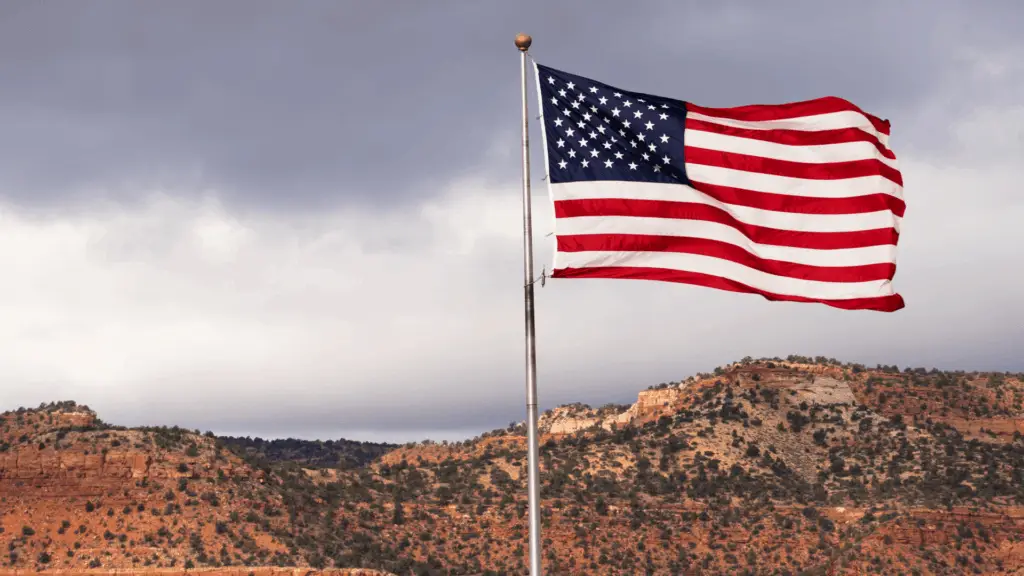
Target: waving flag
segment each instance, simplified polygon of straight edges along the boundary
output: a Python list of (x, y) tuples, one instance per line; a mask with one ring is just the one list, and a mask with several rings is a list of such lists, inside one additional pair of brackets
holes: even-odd
[(549, 186), (555, 210), (556, 253), (552, 278), (611, 278), (668, 281), (760, 295), (770, 300), (821, 303), (842, 309), (899, 310), (905, 304), (892, 289), (900, 225), (905, 209), (900, 172), (889, 141), (889, 123), (866, 113), (848, 101), (832, 97), (787, 104), (708, 108), (673, 99), (624, 90), (537, 64), (537, 81), (542, 107)]

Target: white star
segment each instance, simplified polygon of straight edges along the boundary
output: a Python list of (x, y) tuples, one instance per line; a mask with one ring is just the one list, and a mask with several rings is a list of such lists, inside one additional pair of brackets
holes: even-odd
[(589, 161), (585, 159), (582, 162), (582, 167), (586, 168), (587, 167), (589, 166)]
[(566, 131), (566, 135), (571, 137), (572, 136), (574, 135), (575, 131), (574, 129), (570, 127)]
[(552, 77), (550, 76), (546, 79), (548, 79), (549, 84), (553, 84), (555, 83), (555, 79)]
[(578, 109), (580, 105), (578, 101), (574, 101), (571, 103), (571, 107), (574, 109)]
[(563, 89), (558, 92), (560, 96), (565, 97), (567, 94), (565, 90)]
[(568, 153), (568, 154), (570, 158), (574, 158), (576, 157), (576, 153), (575, 150), (570, 149)]
[(656, 106), (651, 105), (648, 105), (648, 109), (653, 110), (657, 109), (654, 107)]
[(571, 90), (575, 90), (575, 84), (571, 82), (567, 84), (567, 87)]
[(667, 135), (663, 134), (660, 138), (662, 142), (662, 143), (666, 143), (669, 141), (669, 137)]
[(556, 105), (558, 104), (558, 100), (556, 97), (552, 97), (551, 100), (552, 104)]
[(638, 165), (632, 162), (627, 165), (629, 166), (631, 170), (636, 170), (637, 166)]
[(564, 114), (568, 116), (571, 113), (569, 109), (564, 109)]
[(615, 158), (617, 159), (621, 159), (623, 158), (623, 154), (620, 152), (616, 152), (615, 154)]
[(645, 103), (646, 101), (643, 99), (639, 99), (637, 100), (641, 103)]
[(591, 138), (597, 138), (597, 133), (593, 131), (591, 131), (589, 135), (590, 135)]
[(606, 129), (604, 126), (598, 126), (597, 129), (602, 135), (605, 133)]
[(599, 150), (596, 149), (592, 149), (591, 152), (591, 156), (596, 158), (599, 154)]
[(588, 113), (584, 113), (583, 116), (582, 116), (584, 120), (589, 121), (592, 116), (588, 111)]
[(580, 93), (577, 98), (580, 102), (581, 101), (585, 100), (585, 95), (581, 93)]
[(637, 145), (636, 141), (631, 141), (630, 143), (633, 148), (636, 148), (637, 146)]
[(652, 122), (648, 121), (645, 125), (645, 126), (648, 130), (652, 130), (654, 126), (654, 125)]
[(560, 127), (563, 123), (564, 122), (563, 119), (559, 118), (557, 118), (554, 120), (554, 124), (558, 127)]
[(637, 133), (636, 137), (641, 141), (644, 141), (645, 139), (645, 135), (642, 133)]
[(611, 168), (613, 164), (614, 163), (610, 160), (606, 160), (605, 163), (605, 167), (607, 168)]
[(614, 108), (611, 110), (613, 117), (618, 117), (621, 111), (617, 108)]
[(638, 119), (642, 117), (642, 112), (638, 110), (634, 112), (634, 117)]
[(582, 147), (587, 147), (588, 143), (589, 142), (585, 139), (581, 139), (578, 144)]
[(631, 125), (630, 121), (626, 120), (622, 122), (624, 123), (623, 124), (626, 128), (630, 128), (631, 126)]
[(577, 126), (582, 129), (586, 127), (586, 123), (585, 122), (581, 120), (582, 121), (577, 122)]
[(666, 104), (662, 104), (661, 107), (663, 109), (667, 109), (668, 107), (668, 105)]
[(633, 103), (628, 100), (627, 100), (622, 104), (626, 107), (630, 107), (632, 104)]
[(621, 98), (622, 96), (623, 95), (619, 92), (615, 92), (614, 95), (617, 98)]
[(564, 160), (563, 160), (559, 162), (559, 166), (561, 169), (565, 169), (566, 168), (568, 163)]
[(560, 139), (556, 142), (557, 147), (560, 148), (564, 147), (565, 143), (564, 140)]
[(642, 158), (646, 161), (647, 161), (651, 158), (650, 157), (646, 152), (642, 154)]
[(602, 96), (599, 100), (599, 102), (601, 105), (605, 105), (607, 102), (607, 98)]
[(605, 149), (609, 149), (612, 147), (611, 143), (607, 142), (606, 141), (603, 145)]
[(625, 137), (626, 135), (625, 131), (620, 129), (619, 132), (620, 136)]
[(597, 93), (598, 89), (595, 87), (591, 87), (590, 90), (591, 93)]
[(595, 106), (591, 106), (590, 109), (592, 112), (596, 113), (598, 112), (598, 108)]
[(649, 145), (649, 149), (653, 152), (656, 152), (657, 150), (656, 146), (653, 143)]
[(654, 172), (659, 172), (661, 171), (661, 167), (657, 165), (655, 165), (654, 168)]
[(616, 143), (617, 141), (617, 139), (613, 137), (610, 138), (612, 139), (610, 139), (612, 143)]
[(668, 156), (664, 156), (662, 159), (664, 163), (668, 164), (670, 161), (669, 157)]
[(659, 116), (661, 120), (666, 120), (668, 117), (668, 115), (664, 113), (661, 113)]

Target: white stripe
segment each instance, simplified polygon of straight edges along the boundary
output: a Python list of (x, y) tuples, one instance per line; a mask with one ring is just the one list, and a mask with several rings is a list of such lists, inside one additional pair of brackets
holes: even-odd
[[(535, 85), (541, 130), (542, 142), (544, 154), (545, 181), (547, 185), (548, 195), (553, 211), (555, 199), (552, 188), (552, 183), (550, 175), (550, 165), (548, 143), (546, 133), (546, 124), (547, 120), (544, 115), (543, 97), (541, 81), (538, 63), (530, 57), (533, 64)], [(554, 247), (553, 253), (557, 253), (557, 239), (552, 238), (553, 247)], [(552, 270), (554, 265), (552, 261)]]
[(841, 111), (830, 113), (786, 119), (757, 121), (744, 121), (710, 116), (695, 112), (687, 112), (687, 118), (740, 128), (756, 130), (767, 130), (782, 129), (808, 131), (815, 131), (851, 128), (858, 128), (877, 137), (880, 143), (888, 148), (888, 135), (878, 131), (867, 117), (860, 113), (853, 111)]
[(700, 255), (676, 253), (648, 252), (584, 252), (568, 253), (562, 252), (556, 256), (556, 269), (618, 266), (655, 268), (693, 272), (726, 278), (763, 291), (781, 295), (796, 296), (815, 299), (836, 300), (885, 296), (893, 294), (891, 281), (883, 280), (855, 283), (836, 283), (796, 279), (769, 274), (726, 260)]
[(716, 133), (688, 127), (685, 137), (687, 146), (789, 161), (813, 164), (822, 164), (866, 160), (878, 160), (898, 171), (898, 162), (884, 156), (873, 143), (859, 141), (820, 145), (790, 145)]
[(872, 194), (883, 193), (902, 199), (902, 186), (880, 175), (874, 175), (834, 180), (808, 179), (745, 171), (728, 168), (687, 163), (686, 168), (687, 174), (692, 181), (769, 193), (819, 198), (846, 198)]
[(585, 217), (557, 218), (555, 224), (555, 236), (598, 234), (620, 234), (688, 237), (720, 241), (740, 247), (759, 258), (814, 266), (829, 267), (854, 266), (896, 262), (896, 245), (886, 245), (840, 249), (815, 249), (759, 244), (752, 241), (737, 229), (721, 223), (697, 220), (617, 216), (589, 216)]
[(887, 228), (892, 227), (899, 231), (902, 219), (888, 210), (856, 214), (803, 214), (774, 211), (723, 203), (689, 186), (665, 183), (614, 181), (588, 181), (551, 184), (550, 189), (552, 197), (557, 200), (614, 199), (668, 201), (704, 204), (724, 210), (741, 222), (774, 229), (802, 232), (846, 232)]

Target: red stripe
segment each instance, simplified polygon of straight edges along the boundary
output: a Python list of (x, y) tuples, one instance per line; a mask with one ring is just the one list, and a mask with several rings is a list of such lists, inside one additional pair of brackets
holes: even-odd
[(868, 265), (837, 267), (823, 267), (761, 258), (736, 245), (715, 240), (685, 237), (623, 234), (589, 234), (557, 236), (557, 248), (559, 252), (609, 251), (618, 252), (664, 252), (697, 254), (731, 261), (769, 274), (804, 280), (841, 283), (867, 282), (881, 280), (892, 280), (896, 267), (894, 263), (881, 263)]
[(882, 155), (890, 159), (896, 159), (895, 155), (888, 147), (881, 143), (875, 135), (858, 128), (848, 128), (814, 131), (808, 131), (781, 129), (763, 130), (747, 129), (723, 125), (687, 117), (685, 124), (686, 130), (696, 130), (793, 146), (825, 145), (856, 142), (871, 142)]
[(804, 214), (851, 214), (868, 213), (887, 210), (902, 218), (906, 209), (905, 201), (889, 194), (881, 193), (845, 198), (818, 198), (768, 193), (699, 182), (691, 180), (691, 187), (722, 203), (773, 211)]
[(690, 164), (697, 164), (795, 178), (822, 180), (838, 180), (876, 175), (880, 175), (902, 186), (901, 173), (877, 159), (869, 159), (818, 164), (798, 162), (709, 149), (685, 146), (685, 161)]
[(703, 204), (654, 200), (597, 199), (555, 201), (555, 218), (565, 218), (587, 216), (617, 216), (663, 218), (709, 221), (733, 227), (755, 243), (770, 245), (826, 250), (898, 244), (899, 233), (893, 228), (846, 232), (801, 232), (775, 229), (741, 222), (723, 209)]
[(812, 100), (775, 105), (751, 105), (728, 108), (712, 108), (700, 106), (687, 102), (687, 110), (713, 117), (753, 122), (791, 119), (845, 111), (853, 111), (864, 115), (872, 124), (878, 132), (888, 135), (890, 131), (890, 123), (875, 116), (865, 112), (851, 102), (841, 98), (830, 96)]
[(742, 293), (757, 294), (771, 301), (786, 301), (824, 304), (828, 306), (845, 310), (870, 310), (886, 312), (893, 312), (906, 307), (902, 297), (898, 294), (877, 297), (840, 300), (825, 300), (775, 294), (755, 289), (744, 284), (720, 277), (697, 273), (655, 268), (615, 267), (596, 267), (592, 268), (577, 268), (555, 269), (552, 278), (591, 278), (647, 280), (673, 282)]

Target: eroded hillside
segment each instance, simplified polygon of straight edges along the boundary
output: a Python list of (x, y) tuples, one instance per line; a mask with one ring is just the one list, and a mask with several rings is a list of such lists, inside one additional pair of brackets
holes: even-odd
[(303, 566), (302, 557), (287, 541), (292, 531), (288, 514), (288, 496), (274, 472), (249, 465), (211, 436), (175, 428), (124, 429), (103, 424), (89, 409), (70, 403), (58, 403), (36, 409), (11, 412), (0, 415), (0, 539), (6, 543), (3, 564), (13, 568), (59, 569), (191, 569), (197, 566)]
[[(634, 405), (593, 408), (577, 404), (549, 411), (542, 420), (542, 469), (546, 563), (551, 574), (1000, 574), (1024, 567), (1024, 445), (1020, 431), (1024, 390), (1020, 376), (874, 368), (793, 357), (789, 360), (750, 360), (642, 392)], [(381, 568), (402, 574), (521, 574), (526, 547), (525, 446), (522, 426), (495, 431), (466, 442), (413, 444), (391, 449), (364, 468), (312, 468), (308, 459), (274, 462), (260, 454), (230, 451), (223, 441), (176, 429), (122, 430), (98, 424), (92, 414), (71, 405), (4, 415), (0, 463), (4, 537), (10, 545), (6, 564), (24, 568), (281, 566)]]

